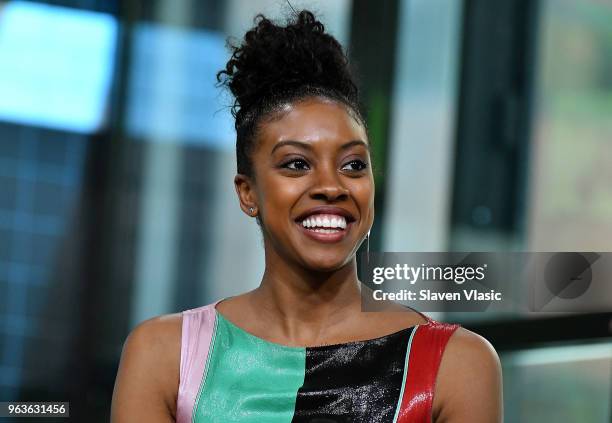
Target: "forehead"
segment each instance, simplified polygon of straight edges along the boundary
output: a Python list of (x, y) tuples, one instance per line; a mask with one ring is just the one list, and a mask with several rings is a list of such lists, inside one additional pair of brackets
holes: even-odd
[(346, 106), (330, 100), (322, 99), (310, 99), (287, 105), (275, 116), (261, 125), (259, 134), (260, 142), (271, 149), (277, 142), (287, 140), (295, 140), (315, 143), (319, 141), (343, 142), (355, 140), (362, 140), (367, 142), (366, 132), (362, 124), (348, 112)]

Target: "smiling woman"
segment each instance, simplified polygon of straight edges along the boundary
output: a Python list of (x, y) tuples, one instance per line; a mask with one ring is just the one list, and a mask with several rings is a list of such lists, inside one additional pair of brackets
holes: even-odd
[(373, 223), (374, 185), (370, 167), (366, 133), (362, 124), (346, 112), (347, 106), (323, 97), (313, 97), (285, 106), (277, 118), (261, 126), (258, 132), (258, 147), (253, 153), (252, 158), (256, 165), (252, 176), (236, 175), (235, 182), (243, 209), (255, 207), (263, 231), (267, 264), (277, 269), (279, 261), (289, 260), (300, 264), (302, 268), (323, 271), (336, 271), (354, 259), (355, 253)]
[(260, 15), (217, 78), (235, 95), (234, 111), (237, 134), (237, 171), (235, 186), (242, 211), (257, 220), (264, 238), (265, 270), (260, 286), (252, 291), (178, 314), (160, 317), (140, 324), (126, 340), (114, 393), (112, 416), (114, 422), (358, 422), (501, 422), (501, 375), (497, 354), (486, 340), (455, 325), (439, 323), (420, 313), (397, 306), (375, 313), (361, 312), (361, 287), (357, 275), (356, 252), (373, 225), (375, 191), (367, 129), (359, 108), (358, 92), (341, 46), (307, 10), (283, 27)]

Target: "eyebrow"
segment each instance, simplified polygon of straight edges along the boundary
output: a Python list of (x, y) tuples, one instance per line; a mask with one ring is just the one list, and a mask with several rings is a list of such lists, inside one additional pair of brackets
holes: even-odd
[[(291, 145), (309, 150), (312, 150), (313, 148), (311, 144), (306, 142), (293, 140), (284, 140), (277, 143), (273, 148), (271, 153), (274, 153), (277, 149), (287, 145)], [(356, 145), (361, 145), (365, 147), (369, 152), (370, 148), (368, 144), (361, 140), (353, 140), (343, 144), (340, 148), (341, 150), (345, 150)]]

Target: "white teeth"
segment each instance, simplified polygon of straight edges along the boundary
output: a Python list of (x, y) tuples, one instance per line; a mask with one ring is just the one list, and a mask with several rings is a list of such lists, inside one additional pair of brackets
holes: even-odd
[(315, 216), (311, 216), (307, 218), (302, 221), (302, 226), (306, 228), (312, 228), (312, 230), (319, 232), (324, 229), (328, 230), (329, 229), (335, 232), (339, 229), (344, 229), (347, 227), (347, 223), (345, 217), (336, 215), (317, 215)]

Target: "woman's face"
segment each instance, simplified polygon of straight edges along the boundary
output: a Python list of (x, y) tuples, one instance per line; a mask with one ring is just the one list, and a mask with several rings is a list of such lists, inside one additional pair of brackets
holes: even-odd
[[(248, 195), (240, 197), (253, 201), (262, 220), (267, 246), (273, 248), (278, 256), (310, 269), (322, 271), (336, 270), (351, 261), (358, 247), (372, 226), (374, 217), (374, 184), (367, 138), (365, 128), (349, 114), (344, 106), (328, 99), (309, 99), (289, 105), (278, 117), (262, 123), (258, 135), (257, 146), (252, 157), (255, 180), (249, 183)], [(248, 206), (243, 200), (243, 209), (248, 210)]]

